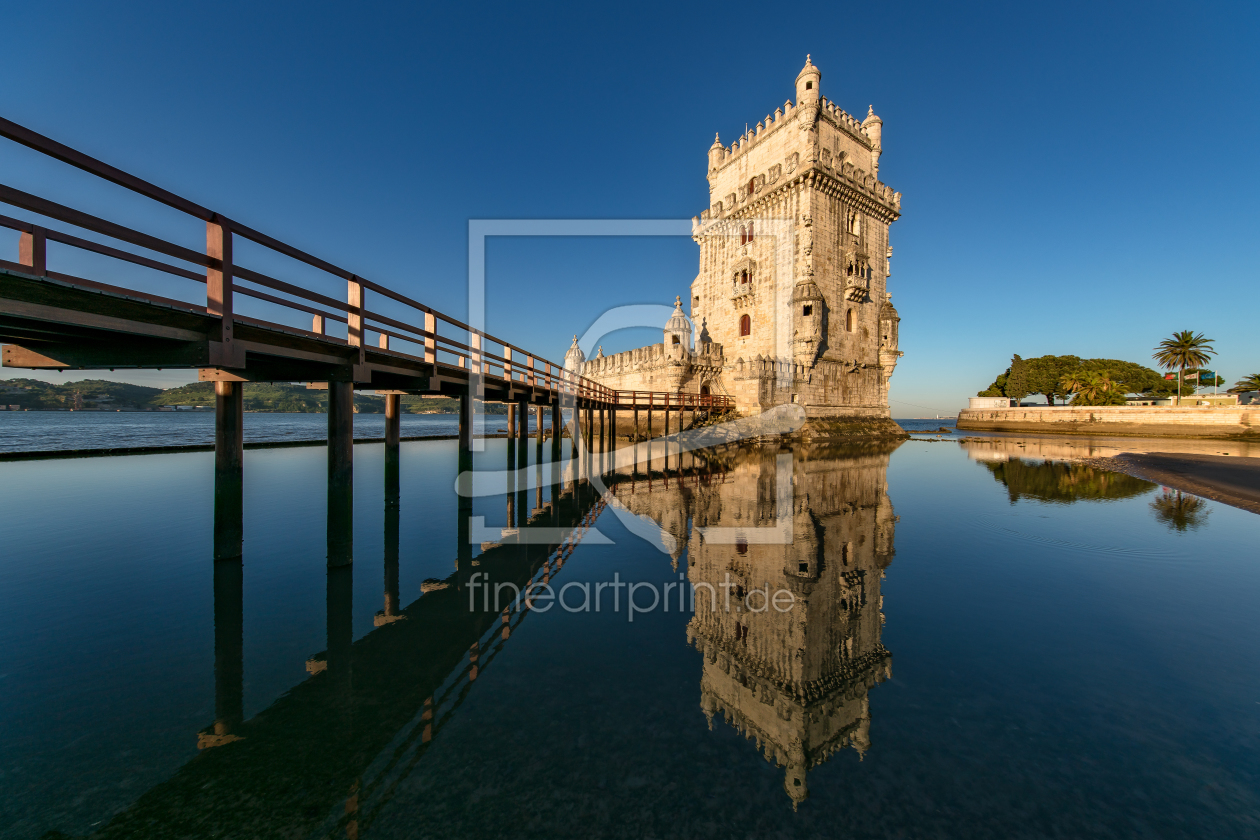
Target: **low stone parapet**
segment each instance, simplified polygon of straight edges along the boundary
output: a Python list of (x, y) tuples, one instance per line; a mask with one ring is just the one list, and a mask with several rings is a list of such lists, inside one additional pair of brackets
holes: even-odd
[(1175, 407), (1156, 406), (1056, 407), (1055, 406), (960, 410), (956, 426), (959, 430), (1118, 436), (1234, 439), (1241, 438), (1260, 438), (1260, 408), (1250, 406), (1206, 407), (1193, 406)]

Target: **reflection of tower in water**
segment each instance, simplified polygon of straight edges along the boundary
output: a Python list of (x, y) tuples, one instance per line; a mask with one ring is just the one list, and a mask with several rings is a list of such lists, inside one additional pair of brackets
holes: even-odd
[[(679, 486), (674, 495), (657, 485), (651, 493), (617, 494), (632, 510), (650, 515), (672, 510), (693, 522), (688, 541), (688, 577), (695, 590), (695, 613), (688, 626), (688, 639), (704, 654), (700, 704), (711, 728), (718, 715), (755, 743), (766, 759), (785, 769), (785, 788), (795, 807), (808, 796), (807, 772), (849, 745), (862, 755), (871, 747), (868, 690), (891, 675), (891, 653), (881, 644), (882, 612), (881, 579), (893, 556), (894, 513), (885, 487), (889, 448), (854, 452), (793, 454), (791, 496), (776, 487), (776, 451), (739, 453), (723, 477), (706, 486)], [(785, 516), (791, 520), (791, 543), (760, 543), (755, 531), (731, 544), (706, 540), (701, 529), (770, 529)], [(790, 610), (762, 609), (765, 589), (771, 596), (780, 589), (793, 593)], [(780, 499), (791, 498), (791, 511), (779, 512)]]

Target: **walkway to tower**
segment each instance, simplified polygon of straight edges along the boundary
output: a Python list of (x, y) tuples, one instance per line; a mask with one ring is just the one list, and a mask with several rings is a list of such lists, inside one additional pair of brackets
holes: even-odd
[[(509, 436), (527, 437), (529, 409), (537, 410), (538, 443), (541, 447), (545, 411), (551, 411), (552, 457), (559, 460), (564, 423), (576, 449), (584, 439), (600, 449), (610, 448), (618, 411), (663, 412), (668, 435), (671, 413), (679, 430), (688, 411), (693, 418), (734, 406), (726, 396), (613, 390), (569, 371), (542, 357), (455, 319), (387, 286), (358, 275), (0, 117), (2, 137), (123, 188), (150, 202), (139, 210), (159, 217), (166, 207), (175, 211), (175, 223), (205, 226), (205, 249), (193, 249), (0, 183), (0, 202), (39, 218), (39, 223), (0, 214), (0, 226), (20, 233), (17, 261), (0, 259), (0, 330), (4, 367), (54, 370), (197, 369), (201, 380), (216, 383), (216, 520), (227, 532), (236, 520), (243, 459), (243, 382), (306, 382), (329, 391), (329, 538), (348, 515), (353, 435), (353, 391), (369, 389), (386, 396), (386, 472), (398, 476), (401, 395), (445, 395), (461, 400), (459, 435), (461, 456), (471, 456), (474, 400), (509, 403)], [(73, 250), (95, 254), (96, 279), (55, 271), (56, 258)], [(239, 554), (239, 539), (225, 538), (222, 556)], [(117, 202), (135, 216), (137, 201), (123, 194)], [(268, 267), (269, 274), (243, 265), (245, 255), (251, 264)], [(349, 553), (330, 549), (330, 562)]]

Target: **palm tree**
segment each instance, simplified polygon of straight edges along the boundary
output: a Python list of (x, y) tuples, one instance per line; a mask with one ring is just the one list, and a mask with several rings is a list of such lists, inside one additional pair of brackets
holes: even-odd
[(1165, 370), (1178, 369), (1177, 405), (1180, 405), (1183, 376), (1186, 368), (1197, 368), (1205, 366), (1215, 354), (1211, 339), (1206, 339), (1201, 332), (1196, 335), (1190, 329), (1174, 333), (1172, 337), (1161, 341), (1152, 357)]
[(1168, 488), (1164, 488), (1162, 495), (1155, 498), (1151, 503), (1151, 507), (1157, 520), (1176, 531), (1194, 530), (1203, 525), (1209, 514), (1209, 509), (1202, 499), (1189, 494), (1183, 495), (1179, 489), (1172, 493)]
[(1228, 390), (1231, 392), (1239, 392), (1260, 390), (1260, 373), (1254, 373), (1244, 377)]
[(1061, 386), (1064, 390), (1080, 397), (1080, 404), (1089, 405), (1097, 405), (1102, 397), (1118, 387), (1118, 383), (1112, 380), (1108, 371), (1095, 371), (1084, 370), (1065, 375), (1061, 379)]
[(1079, 370), (1068, 374), (1065, 374), (1061, 377), (1060, 386), (1065, 393), (1075, 394), (1080, 392), (1084, 388), (1086, 372)]

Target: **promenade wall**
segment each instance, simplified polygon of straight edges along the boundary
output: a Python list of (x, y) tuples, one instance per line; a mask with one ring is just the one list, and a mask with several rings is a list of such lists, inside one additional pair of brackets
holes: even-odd
[(1056, 434), (1155, 437), (1236, 439), (1260, 439), (1260, 406), (1203, 407), (1127, 406), (1101, 407), (1048, 407), (1034, 407), (960, 410), (956, 427), (961, 430), (1016, 432), (1040, 434)]

